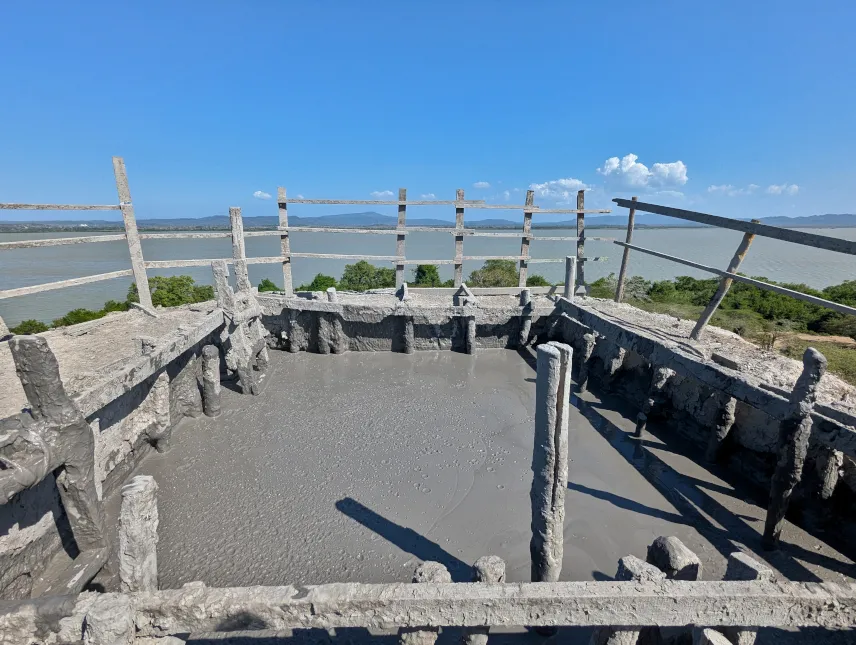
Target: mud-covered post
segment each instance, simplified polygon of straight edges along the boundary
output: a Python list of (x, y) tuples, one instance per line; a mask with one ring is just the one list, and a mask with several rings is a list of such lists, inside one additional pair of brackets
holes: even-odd
[(646, 429), (648, 418), (660, 408), (665, 402), (665, 388), (669, 380), (675, 375), (675, 371), (666, 367), (659, 367), (655, 369), (650, 385), (648, 396), (644, 402), (642, 410), (638, 413), (635, 434), (636, 437), (641, 437), (642, 432)]
[(593, 353), (595, 348), (597, 337), (594, 332), (583, 334), (583, 353), (580, 362), (580, 367), (578, 375), (579, 382), (578, 385), (578, 393), (582, 394), (587, 391)]
[(519, 271), (518, 286), (522, 288), (526, 286), (527, 282), (527, 278), (529, 257), (529, 249), (531, 237), (531, 233), (532, 213), (534, 201), (534, 190), (528, 190), (525, 199), (523, 224), (519, 265)]
[(800, 480), (806, 457), (812, 422), (811, 415), (816, 398), (818, 385), (827, 368), (827, 359), (814, 348), (809, 347), (805, 352), (803, 358), (803, 370), (792, 391), (790, 398), (790, 407), (787, 416), (780, 422), (778, 442), (778, 460), (771, 484), (771, 494), (762, 543), (763, 547), (769, 551), (777, 548), (792, 492)]
[(327, 298), (328, 302), (337, 303), (338, 299), (337, 292), (335, 287), (330, 287), (326, 290)]
[[(625, 246), (623, 250), (622, 261), (620, 268), (616, 290), (614, 299), (616, 303), (620, 303), (624, 296), (624, 290), (627, 271), (629, 263), (630, 248)], [(629, 245), (632, 241), (635, 220), (636, 208), (629, 208), (629, 216), (625, 242)], [(636, 202), (637, 197), (633, 196), (631, 201)]]
[(734, 397), (726, 397), (726, 401), (719, 411), (717, 422), (711, 433), (708, 444), (706, 454), (707, 461), (714, 464), (719, 458), (725, 441), (736, 419), (736, 406), (737, 402)]
[[(473, 582), (480, 583), (504, 583), (506, 580), (506, 566), (504, 561), (498, 556), (485, 556), (478, 559), (473, 566)], [(465, 628), (462, 640), (462, 645), (488, 645), (489, 626), (479, 627)]]
[(156, 591), (158, 584), (157, 551), (159, 521), (157, 503), (157, 484), (153, 477), (142, 475), (133, 477), (122, 489), (119, 536), (119, 573), (122, 592)]
[(576, 277), (577, 271), (576, 267), (577, 261), (575, 256), (566, 256), (564, 286), (563, 293), (563, 297), (570, 302), (574, 302)]
[(528, 343), (531, 330), (532, 320), (532, 315), (531, 292), (529, 288), (522, 288), (520, 294), (520, 305), (521, 309), (520, 326), (518, 342), (518, 347), (525, 347)]
[(412, 354), (414, 351), (415, 337), (413, 316), (405, 316), (403, 319), (403, 351), (407, 354)]
[(112, 157), (116, 185), (132, 266), (132, 270), (137, 288), (140, 304), (150, 309), (153, 307), (142, 250), (133, 207), (124, 160), (120, 157)]
[(250, 289), (251, 287), (248, 275), (242, 215), (240, 207), (230, 207), (229, 211), (230, 217), (233, 257), (236, 280), (236, 291), (242, 291)]
[[(426, 561), (417, 566), (412, 579), (412, 583), (452, 583), (451, 576), (445, 566), (437, 562), (431, 561)], [(435, 645), (440, 629), (436, 627), (423, 627), (421, 628), (400, 628), (399, 633), (399, 645)]]
[(559, 580), (562, 566), (563, 550), (564, 499), (567, 486), (568, 448), (568, 418), (570, 394), (572, 351), (570, 346), (555, 341), (539, 346), (537, 351), (536, 403), (533, 460), (532, 458), (533, 481), (530, 494), (532, 518), (531, 524), (532, 536), (530, 543), (531, 567), (531, 578), (533, 582), (555, 582)]
[(219, 415), (221, 411), (220, 359), (220, 352), (218, 347), (214, 345), (207, 345), (202, 348), (203, 406), (204, 415), (211, 417), (215, 417)]
[[(726, 296), (733, 281), (731, 278), (723, 277), (720, 282), (716, 292), (707, 306), (701, 315), (690, 335), (691, 340), (698, 340), (709, 321)], [(736, 273), (747, 253), (754, 239), (755, 234), (746, 232), (739, 245), (726, 270), (729, 273)], [(753, 219), (752, 223), (759, 224), (761, 220)], [(629, 252), (629, 249), (625, 247), (625, 253)]]

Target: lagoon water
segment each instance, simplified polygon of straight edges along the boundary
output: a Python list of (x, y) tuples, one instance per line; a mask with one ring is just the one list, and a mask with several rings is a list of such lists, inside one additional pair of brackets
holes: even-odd
[[(131, 268), (126, 242), (112, 242), (0, 251), (0, 290)], [(856, 278), (856, 257), (759, 237), (754, 242), (741, 271), (783, 282), (803, 283), (820, 288)], [(10, 326), (30, 317), (47, 322), (77, 307), (100, 308), (107, 299), (123, 299), (132, 280), (128, 277), (14, 298), (0, 300), (0, 314)], [(643, 229), (635, 231), (633, 243), (724, 270), (743, 234), (739, 232), (708, 228)], [(294, 252), (394, 255), (396, 236), (292, 232), (291, 247)], [(143, 256), (148, 260), (230, 258), (232, 245), (228, 238), (143, 240)], [(408, 260), (453, 258), (455, 238), (449, 233), (415, 232), (407, 236), (406, 255)], [(710, 277), (707, 273), (645, 254), (631, 252), (630, 275), (641, 275), (648, 279), (664, 279), (682, 275)], [(619, 270), (622, 248), (607, 241), (588, 240), (586, 244), (587, 257), (603, 256), (606, 260), (586, 264), (586, 278), (588, 282)], [(319, 271), (339, 278), (348, 260), (296, 258), (292, 261), (294, 284), (308, 283)], [(519, 238), (465, 237), (464, 255), (517, 255), (521, 249)], [(533, 241), (529, 250), (533, 258), (558, 258), (575, 254), (575, 241)], [(279, 239), (274, 236), (246, 238), (247, 256), (279, 256)], [(190, 267), (178, 269), (150, 270), (149, 275), (190, 274), (200, 283), (213, 283), (210, 267)], [(281, 265), (250, 265), (249, 270), (253, 285), (266, 277), (282, 285)], [(541, 274), (553, 283), (563, 281), (564, 263), (530, 264), (530, 274)], [(66, 237), (76, 233), (0, 233), (0, 242), (27, 239)], [(840, 229), (804, 229), (808, 232), (856, 241), (856, 228)], [(624, 230), (590, 228), (587, 235), (624, 240)], [(574, 236), (576, 231), (535, 229), (535, 236)], [(443, 279), (452, 278), (453, 265), (442, 265), (438, 268)], [(464, 277), (482, 265), (481, 261), (465, 262)]]

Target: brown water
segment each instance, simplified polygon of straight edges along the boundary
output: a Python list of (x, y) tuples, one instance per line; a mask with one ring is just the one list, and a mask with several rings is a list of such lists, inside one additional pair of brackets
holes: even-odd
[[(0, 290), (131, 268), (125, 241), (0, 251)], [(848, 255), (757, 237), (742, 268), (745, 273), (785, 282), (805, 283), (819, 288), (856, 277), (856, 259)], [(132, 279), (123, 278), (0, 301), (0, 315), (11, 325), (29, 317), (49, 321), (76, 307), (100, 308), (107, 299), (123, 299)], [(720, 268), (726, 267), (743, 234), (715, 228), (637, 230), (633, 236), (636, 244)], [(395, 235), (293, 233), (292, 251), (386, 255), (395, 254)], [(194, 240), (143, 240), (143, 253), (147, 260), (222, 258), (231, 256), (231, 244), (228, 238)], [(416, 232), (407, 236), (407, 259), (446, 259), (454, 256), (454, 237), (446, 233)], [(697, 270), (640, 253), (631, 254), (630, 275), (641, 275), (649, 279), (667, 279), (678, 275), (709, 276)], [(588, 240), (586, 250), (588, 257), (606, 257), (605, 261), (586, 264), (587, 282), (618, 271), (622, 249), (610, 242)], [(339, 277), (348, 261), (298, 258), (293, 261), (294, 284), (309, 283), (318, 272)], [(521, 250), (518, 238), (465, 238), (465, 255), (516, 255)], [(530, 248), (534, 258), (560, 258), (575, 254), (576, 242), (535, 241)], [(248, 256), (278, 256), (279, 240), (275, 237), (258, 237), (245, 240)], [(188, 274), (204, 284), (212, 281), (210, 267), (192, 267), (173, 270), (151, 270), (150, 275)], [(283, 284), (279, 265), (251, 265), (249, 271), (254, 284), (265, 278)], [(564, 263), (532, 264), (529, 272), (540, 274), (552, 282), (563, 281)], [(74, 233), (0, 233), (0, 242), (24, 239), (64, 237)], [(809, 229), (820, 234), (856, 241), (856, 228), (844, 229)], [(624, 239), (624, 231), (590, 229), (589, 235)], [(566, 230), (536, 230), (536, 236), (574, 236), (576, 231)], [(444, 280), (452, 277), (452, 265), (438, 267)], [(482, 262), (466, 262), (464, 268), (465, 277)]]

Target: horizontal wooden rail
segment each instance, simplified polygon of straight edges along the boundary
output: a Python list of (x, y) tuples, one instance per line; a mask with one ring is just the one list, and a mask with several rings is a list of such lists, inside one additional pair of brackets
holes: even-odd
[(337, 259), (341, 259), (364, 260), (368, 261), (372, 260), (381, 261), (397, 261), (397, 256), (362, 255), (360, 254), (336, 254), (314, 253), (296, 253), (292, 252), (290, 257), (314, 258)]
[(848, 315), (856, 315), (856, 308), (851, 307), (821, 298), (757, 280), (711, 267), (695, 262), (631, 244), (624, 243), (616, 240), (614, 243), (620, 246), (658, 257), (740, 282), (762, 289), (774, 292), (801, 300)]
[(455, 259), (432, 259), (410, 260), (406, 260), (397, 261), (396, 264), (407, 265), (438, 265), (455, 264)]
[(401, 200), (342, 200), (320, 199), (289, 199), (285, 202), (279, 203), (296, 204), (337, 205), (388, 205), (395, 206), (402, 205), (409, 206), (442, 205), (454, 205), (460, 207), (475, 207), (486, 203), (482, 200), (466, 200), (461, 202), (452, 200), (421, 200), (415, 201)]
[(0, 243), (0, 250), (7, 250), (25, 248), (47, 247), (65, 245), (119, 241), (125, 240), (127, 236), (124, 233), (120, 234), (93, 236), (77, 236), (66, 238), (59, 238), (28, 240), (23, 240)]
[[(196, 239), (219, 238), (231, 238), (231, 232), (188, 232), (186, 233), (142, 233), (138, 235), (142, 239)], [(279, 233), (272, 232), (274, 235)]]
[(2, 291), (0, 291), (0, 299), (8, 298), (36, 293), (95, 282), (132, 275), (132, 270), (128, 269), (114, 272), (99, 274), (72, 279), (24, 287)]
[[(176, 260), (152, 261), (146, 261), (144, 266), (148, 269), (171, 268), (201, 266), (211, 266), (212, 262), (221, 261), (231, 264), (234, 262), (234, 258), (215, 258), (213, 259), (198, 259)], [(259, 257), (250, 257), (246, 258), (246, 264), (267, 264), (280, 263), (285, 259), (284, 256), (263, 256)]]
[(12, 203), (0, 203), (0, 209), (19, 210), (97, 210), (105, 211), (108, 210), (121, 210), (121, 205), (91, 205), (69, 204), (34, 204)]
[(691, 211), (624, 199), (612, 199), (617, 205), (631, 209), (682, 219), (712, 226), (734, 230), (813, 247), (847, 254), (856, 255), (856, 241), (847, 240), (768, 225)]

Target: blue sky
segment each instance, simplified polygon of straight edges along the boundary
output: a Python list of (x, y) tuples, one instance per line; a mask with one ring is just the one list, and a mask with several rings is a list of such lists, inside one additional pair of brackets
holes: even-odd
[[(138, 218), (223, 215), (230, 205), (243, 206), (245, 215), (276, 214), (275, 201), (252, 197), (256, 190), (273, 195), (280, 184), (293, 196), (361, 199), (406, 185), (410, 197), (432, 194), (447, 200), (462, 186), (469, 198), (521, 204), (523, 192), (532, 185), (542, 206), (560, 204), (582, 184), (589, 189), (587, 205), (608, 208), (611, 197), (637, 194), (643, 199), (736, 217), (856, 212), (856, 50), (852, 43), (856, 2), (475, 2), (218, 2), (32, 2), (0, 3), (0, 76), (4, 93), (0, 108), (0, 201), (116, 203), (110, 156), (125, 156)], [(352, 209), (294, 206), (294, 215), (318, 215)], [(448, 209), (428, 208), (413, 215), (454, 217)], [(474, 218), (504, 216), (498, 211), (471, 212)], [(4, 211), (1, 219), (21, 219), (22, 213)], [(57, 213), (32, 213), (33, 218), (56, 219)]]

